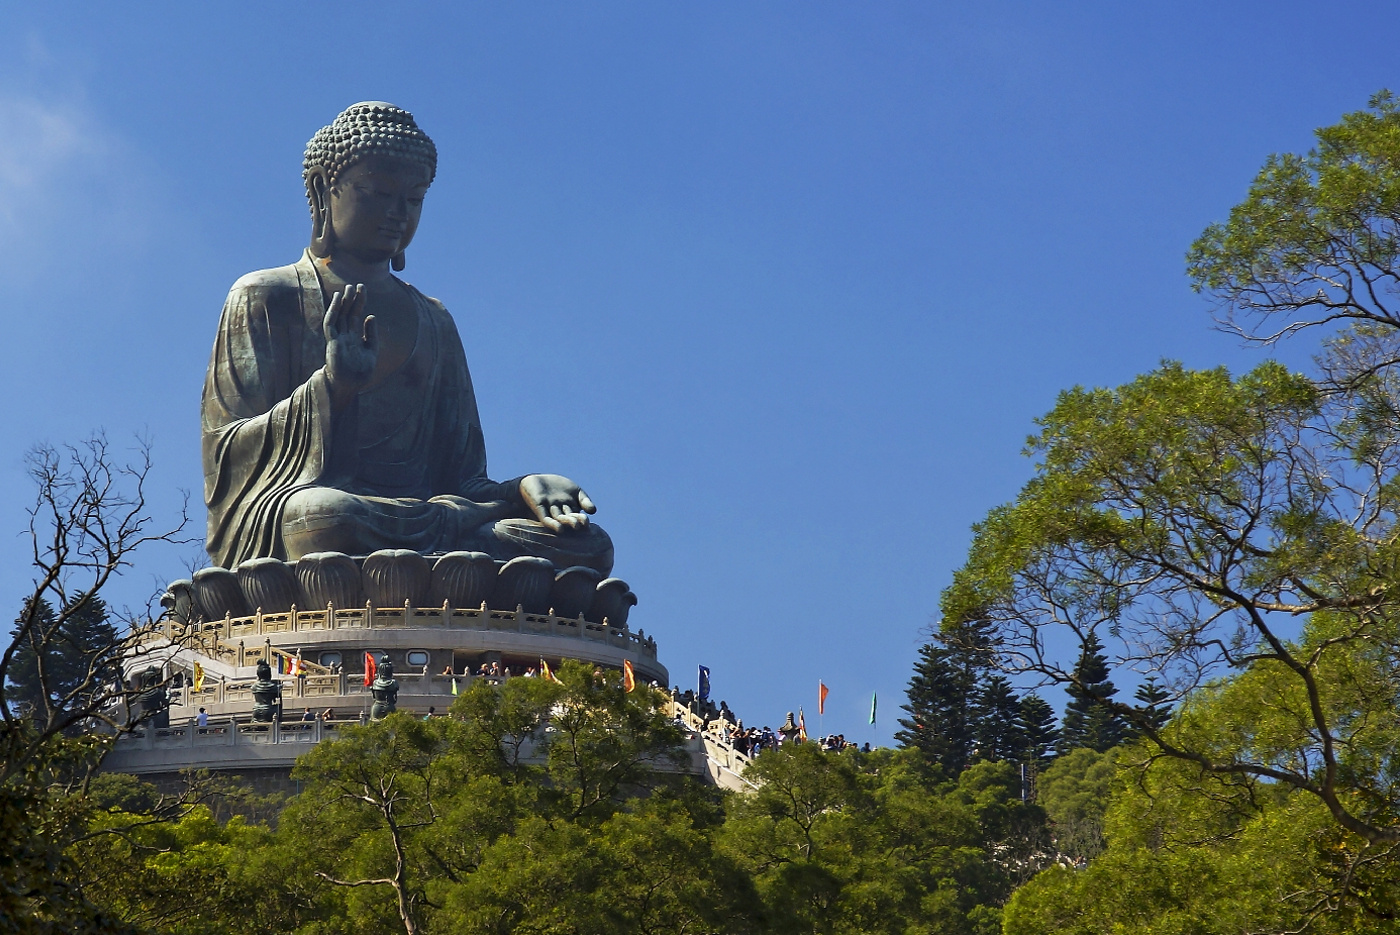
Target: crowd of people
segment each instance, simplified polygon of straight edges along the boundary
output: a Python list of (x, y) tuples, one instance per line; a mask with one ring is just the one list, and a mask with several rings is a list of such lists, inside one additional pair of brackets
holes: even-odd
[(847, 749), (861, 749), (865, 752), (870, 752), (870, 743), (866, 743), (863, 748), (852, 741), (847, 741), (843, 734), (831, 734), (815, 740), (803, 737), (801, 730), (789, 731), (782, 729), (775, 731), (770, 726), (744, 728), (739, 721), (733, 729), (726, 723), (721, 725), (718, 738), (744, 756), (753, 757), (765, 750), (774, 749), (785, 744), (811, 742), (816, 744), (822, 751), (835, 752)]
[[(539, 673), (535, 666), (526, 666), (523, 670), (513, 669), (509, 665), (504, 665), (499, 661), (481, 662), (473, 674), (468, 667), (461, 675), (472, 674), (480, 678), (488, 678), (503, 679), (517, 676), (530, 678), (538, 677)], [(456, 675), (448, 665), (441, 675), (450, 677)]]
[(834, 752), (850, 749), (858, 749), (869, 753), (871, 748), (868, 742), (861, 746), (845, 738), (843, 734), (829, 734), (813, 741), (808, 738), (803, 726), (793, 720), (792, 712), (788, 713), (786, 721), (776, 730), (766, 725), (762, 727), (745, 727), (741, 719), (735, 716), (723, 700), (717, 705), (708, 699), (698, 699), (694, 691), (673, 688), (672, 699), (683, 711), (676, 717), (685, 726), (691, 726), (686, 714), (700, 721), (700, 730), (732, 748), (741, 755), (751, 758), (766, 750), (771, 750), (790, 743), (814, 743), (823, 751)]
[[(815, 743), (822, 751), (837, 752), (848, 749), (858, 749), (869, 753), (871, 748), (868, 742), (861, 746), (838, 733), (811, 740), (789, 711), (786, 721), (776, 731), (769, 725), (746, 727), (723, 700), (717, 705), (709, 699), (699, 700), (693, 690), (683, 691), (675, 687), (670, 694), (678, 707), (677, 722), (688, 729), (694, 728), (698, 719), (700, 730), (746, 757), (754, 758), (764, 751), (795, 743)], [(518, 677), (533, 678), (542, 676), (535, 666), (528, 666), (519, 671), (497, 661), (481, 662), (474, 672), (468, 666), (459, 676), (496, 679)], [(297, 720), (304, 722), (332, 721), (336, 713), (332, 707), (317, 713), (307, 706)], [(203, 707), (193, 720), (203, 734), (208, 728), (208, 716)], [(459, 677), (449, 664), (440, 672), (441, 677)], [(424, 720), (436, 716), (436, 708), (430, 708)], [(599, 680), (606, 677), (600, 667), (594, 674)], [(366, 721), (365, 711), (356, 713), (362, 723)], [(424, 666), (422, 675), (429, 676), (428, 666)]]

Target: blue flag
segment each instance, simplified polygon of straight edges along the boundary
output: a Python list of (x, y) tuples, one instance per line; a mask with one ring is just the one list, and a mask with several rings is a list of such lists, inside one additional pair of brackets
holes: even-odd
[(698, 666), (698, 678), (697, 697), (700, 702), (708, 701), (710, 696), (710, 669), (703, 665)]

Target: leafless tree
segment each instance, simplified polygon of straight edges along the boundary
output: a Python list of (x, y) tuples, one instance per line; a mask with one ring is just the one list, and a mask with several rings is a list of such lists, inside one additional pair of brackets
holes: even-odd
[[(35, 484), (35, 500), (28, 512), (34, 574), (31, 591), (21, 599), (22, 611), (0, 658), (0, 789), (33, 769), (40, 762), (64, 762), (67, 777), (86, 775), (96, 765), (111, 738), (135, 725), (140, 713), (134, 702), (142, 690), (162, 690), (163, 680), (142, 686), (122, 674), (140, 672), (172, 643), (147, 608), (116, 613), (117, 635), (109, 645), (86, 648), (85, 669), (60, 687), (45, 666), (75, 620), (132, 561), (136, 552), (155, 543), (179, 543), (188, 518), (185, 505), (169, 526), (157, 526), (150, 515), (147, 486), (151, 468), (149, 441), (139, 439), (129, 461), (121, 462), (100, 433), (77, 445), (34, 447), (27, 456), (28, 471)], [(21, 701), (14, 692), (15, 660), (21, 653), (32, 658), (40, 688)]]

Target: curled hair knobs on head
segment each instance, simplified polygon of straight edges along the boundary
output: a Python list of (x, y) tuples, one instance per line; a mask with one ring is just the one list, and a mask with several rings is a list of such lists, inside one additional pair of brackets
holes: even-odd
[(357, 160), (373, 155), (396, 157), (422, 166), (427, 170), (430, 183), (436, 177), (437, 151), (431, 139), (421, 130), (410, 112), (384, 102), (361, 102), (350, 106), (329, 125), (319, 129), (306, 146), (303, 163), (303, 176), (308, 185), (308, 198), (311, 177), (316, 170), (323, 170), (332, 184), (342, 172)]

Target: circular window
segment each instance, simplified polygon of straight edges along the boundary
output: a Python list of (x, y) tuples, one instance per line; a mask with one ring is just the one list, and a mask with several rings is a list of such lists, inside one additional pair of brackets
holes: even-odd
[(410, 666), (419, 667), (428, 665), (430, 658), (428, 651), (422, 650), (413, 650), (406, 653), (406, 664)]
[(321, 652), (318, 657), (318, 661), (320, 665), (329, 667), (341, 664), (342, 660), (341, 653), (337, 652)]

